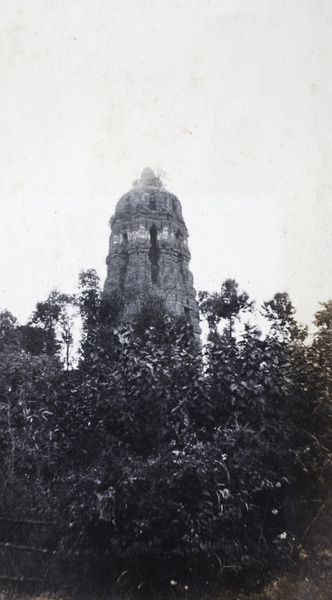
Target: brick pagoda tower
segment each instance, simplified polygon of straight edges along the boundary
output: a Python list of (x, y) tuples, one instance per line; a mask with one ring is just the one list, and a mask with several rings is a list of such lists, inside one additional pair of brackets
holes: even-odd
[(124, 318), (130, 318), (141, 306), (144, 299), (152, 295), (163, 299), (168, 310), (175, 315), (185, 315), (193, 323), (196, 334), (200, 333), (198, 309), (192, 275), (189, 269), (190, 254), (187, 241), (188, 233), (182, 214), (181, 205), (177, 197), (167, 191), (149, 167), (142, 172), (140, 180), (134, 183), (134, 187), (127, 193), (121, 197), (116, 206), (115, 213), (110, 222), (111, 232), (107, 260), (107, 275), (104, 287), (105, 295), (116, 290), (122, 294), (125, 303)]

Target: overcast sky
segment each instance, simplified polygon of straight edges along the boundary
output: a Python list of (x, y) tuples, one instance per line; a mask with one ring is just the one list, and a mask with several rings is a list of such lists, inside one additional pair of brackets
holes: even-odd
[(0, 0), (0, 187), (1, 211), (0, 309), (7, 308), (24, 323), (39, 300), (45, 300), (53, 286), (64, 292), (74, 292), (80, 269), (95, 268), (104, 281), (109, 232), (108, 221), (120, 196), (131, 188), (131, 183), (146, 166), (164, 170), (166, 187), (180, 198), (189, 234), (195, 288), (217, 291), (225, 277), (232, 277), (259, 302), (269, 299), (276, 291), (289, 291), (300, 321), (310, 323), (320, 301), (332, 298), (332, 0), (117, 0)]

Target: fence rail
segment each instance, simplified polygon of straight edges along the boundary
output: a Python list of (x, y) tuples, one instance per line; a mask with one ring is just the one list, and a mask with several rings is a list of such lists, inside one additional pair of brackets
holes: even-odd
[(37, 552), (47, 554), (53, 554), (56, 552), (54, 551), (49, 549), (23, 545), (15, 544), (8, 542), (0, 542), (0, 547), (11, 549), (19, 551), (33, 552)]
[(55, 526), (55, 522), (46, 520), (38, 515), (27, 515), (20, 518), (10, 518), (6, 516), (0, 515), (0, 581), (15, 584), (20, 584), (49, 585), (50, 581), (50, 571), (52, 571), (52, 557), (56, 554), (55, 550), (48, 547), (53, 544), (52, 528)]

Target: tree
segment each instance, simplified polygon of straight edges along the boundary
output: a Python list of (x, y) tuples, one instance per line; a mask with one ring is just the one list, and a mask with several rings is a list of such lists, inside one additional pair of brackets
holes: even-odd
[(13, 347), (11, 342), (0, 351), (0, 453), (1, 473), (0, 484), (1, 509), (2, 513), (7, 510), (19, 517), (21, 512), (37, 510), (46, 501), (47, 487), (44, 477), (47, 470), (50, 483), (55, 448), (54, 441), (56, 426), (53, 419), (55, 404), (58, 395), (62, 369), (58, 357), (51, 357), (46, 354), (39, 356), (34, 356), (26, 352), (20, 347)]
[(314, 402), (315, 404), (313, 417), (317, 435), (321, 440), (322, 444), (332, 451), (332, 300), (321, 303), (322, 309), (315, 314), (314, 323), (317, 328), (311, 348), (311, 394), (315, 398)]
[(82, 324), (82, 330), (80, 351), (81, 359), (81, 368), (88, 368), (91, 356), (95, 352), (110, 351), (110, 344), (112, 344), (112, 328), (118, 324), (123, 307), (123, 300), (118, 292), (114, 292), (106, 296), (102, 292), (100, 286), (100, 278), (95, 270), (91, 269), (86, 271), (82, 271), (79, 276), (79, 291), (77, 301), (80, 312)]
[[(255, 327), (246, 324), (241, 336), (235, 335), (233, 326), (220, 333), (215, 328), (211, 333), (204, 365), (189, 325), (163, 313), (163, 307), (155, 305), (150, 312), (144, 308), (132, 325), (108, 328), (109, 347), (99, 346), (100, 338), (93, 336), (89, 361), (82, 372), (83, 379), (73, 392), (70, 402), (72, 419), (67, 425), (71, 434), (67, 454), (72, 463), (63, 479), (67, 520), (74, 526), (66, 536), (68, 546), (74, 543), (78, 554), (88, 547), (94, 557), (111, 563), (115, 570), (129, 570), (133, 579), (159, 571), (171, 578), (194, 572), (203, 579), (214, 578), (225, 564), (235, 573), (252, 570), (266, 572), (274, 561), (281, 560), (283, 551), (292, 543), (294, 501), (291, 492), (297, 480), (292, 470), (296, 447), (288, 421), (295, 388), (290, 377), (290, 361), (282, 340), (272, 335), (264, 339)], [(240, 314), (235, 303), (234, 314)], [(228, 319), (234, 317), (229, 309)]]
[(291, 302), (287, 293), (276, 293), (271, 300), (263, 303), (262, 310), (262, 314), (269, 322), (271, 327), (270, 334), (275, 336), (285, 342), (303, 342), (307, 336), (307, 327), (300, 326), (295, 320), (294, 315), (296, 311)]
[(207, 319), (209, 325), (212, 330), (216, 330), (218, 323), (223, 319), (228, 321), (228, 331), (230, 336), (232, 336), (235, 320), (240, 318), (241, 313), (252, 310), (255, 302), (249, 302), (249, 295), (245, 292), (239, 293), (239, 287), (235, 280), (231, 279), (226, 279), (221, 286), (221, 292), (210, 294), (204, 291), (199, 293), (200, 310)]
[[(279, 294), (264, 304), (263, 313), (270, 326), (267, 334), (264, 338), (254, 325), (247, 323), (236, 336), (232, 324), (220, 333), (216, 326), (221, 315), (232, 315), (231, 302), (225, 312), (219, 298), (205, 296), (202, 307), (209, 318), (211, 328), (206, 355), (206, 382), (209, 387), (208, 395), (213, 406), (215, 419), (228, 459), (229, 476), (233, 482), (231, 490), (234, 501), (232, 509), (237, 516), (233, 523), (233, 536), (235, 526), (242, 551), (253, 545), (250, 555), (262, 561), (263, 542), (267, 556), (275, 542), (281, 552), (280, 537), (282, 530), (297, 533), (304, 506), (312, 496), (312, 489), (309, 493), (310, 482), (316, 480), (315, 469), (320, 459), (312, 429), (313, 406), (309, 392), (311, 367), (310, 351), (305, 343), (306, 329), (298, 325), (294, 317), (295, 311), (287, 294)], [(233, 320), (238, 309), (239, 304), (234, 303)], [(286, 534), (285, 543), (289, 543), (291, 535)], [(249, 526), (249, 522), (255, 526), (253, 531)], [(246, 529), (241, 531), (244, 521)]]
[(38, 302), (30, 320), (29, 326), (35, 327), (39, 334), (34, 336), (31, 330), (26, 330), (27, 343), (27, 347), (32, 349), (33, 353), (36, 353), (36, 345), (49, 355), (62, 355), (67, 371), (70, 367), (71, 361), (71, 356), (70, 352), (73, 344), (73, 327), (75, 300), (73, 296), (53, 290), (49, 295), (46, 301), (42, 302)]
[(19, 326), (17, 320), (9, 311), (5, 310), (0, 313), (0, 352), (2, 352), (6, 349), (16, 349), (20, 346)]

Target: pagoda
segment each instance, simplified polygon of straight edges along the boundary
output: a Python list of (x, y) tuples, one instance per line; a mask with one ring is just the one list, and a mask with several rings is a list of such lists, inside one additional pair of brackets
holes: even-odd
[(177, 316), (185, 315), (192, 323), (196, 334), (200, 333), (198, 308), (192, 274), (188, 268), (191, 256), (188, 247), (188, 232), (182, 214), (181, 204), (177, 197), (164, 188), (161, 181), (150, 168), (146, 168), (138, 181), (134, 182), (132, 189), (121, 197), (116, 206), (115, 212), (110, 221), (111, 232), (107, 260), (107, 275), (104, 287), (104, 294), (108, 295), (115, 291), (120, 293), (124, 301), (124, 309), (123, 320), (129, 320), (149, 297), (158, 297), (164, 300), (167, 311)]

